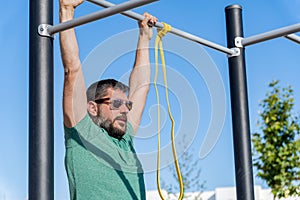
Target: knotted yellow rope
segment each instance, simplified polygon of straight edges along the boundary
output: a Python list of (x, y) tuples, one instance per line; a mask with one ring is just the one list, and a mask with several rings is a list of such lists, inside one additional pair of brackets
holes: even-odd
[(162, 200), (164, 200), (164, 198), (161, 190), (160, 177), (160, 101), (159, 94), (157, 86), (158, 70), (158, 49), (159, 47), (162, 66), (162, 70), (163, 72), (165, 89), (166, 99), (168, 106), (168, 111), (169, 117), (172, 123), (171, 130), (172, 149), (173, 153), (174, 162), (176, 169), (178, 180), (180, 187), (180, 194), (178, 200), (182, 200), (184, 192), (182, 178), (176, 153), (175, 142), (175, 122), (172, 114), (169, 100), (168, 89), (165, 60), (163, 48), (162, 43), (162, 37), (166, 35), (171, 29), (171, 26), (165, 23), (161, 23), (165, 26), (161, 29), (158, 32), (155, 42), (155, 56), (156, 70), (155, 74), (154, 83), (158, 105), (158, 145), (157, 166), (157, 185), (159, 194)]

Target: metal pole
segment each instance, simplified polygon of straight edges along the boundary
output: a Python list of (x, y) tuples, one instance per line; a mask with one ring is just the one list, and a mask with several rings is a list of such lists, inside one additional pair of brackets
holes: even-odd
[(246, 46), (258, 43), (264, 41), (272, 39), (279, 37), (285, 36), (300, 31), (300, 23), (293, 25), (284, 27), (260, 34), (256, 35), (246, 38), (242, 39), (241, 44), (244, 46)]
[[(240, 48), (240, 55), (231, 57), (228, 58), (229, 66), (230, 83), (231, 101), (232, 120), (233, 130), (234, 155), (235, 159), (236, 188), (237, 200), (254, 200), (253, 177), (252, 167), (251, 146), (249, 122), (248, 99), (247, 94), (246, 68), (245, 63), (244, 48)], [(242, 16), (242, 8), (238, 5), (232, 5), (225, 8), (226, 16), (227, 38), (227, 44), (229, 48), (235, 47), (235, 37), (243, 37)]]
[(47, 27), (49, 35), (50, 34), (51, 35), (64, 30), (72, 28), (103, 18), (122, 12), (127, 10), (141, 6), (159, 0), (131, 0), (125, 2), (100, 11), (89, 14), (85, 16), (81, 17), (53, 26), (51, 26)]
[(53, 39), (48, 37), (42, 37), (38, 35), (37, 28), (40, 23), (53, 24), (53, 0), (30, 0), (30, 25), (29, 29), (30, 33), (29, 40), (29, 108), (29, 148), (28, 191), (29, 195), (28, 199), (33, 200), (54, 200), (54, 195), (54, 129), (53, 104)]
[[(198, 37), (189, 33), (182, 31), (173, 27), (172, 26), (172, 30), (169, 32), (176, 35), (190, 40), (206, 46), (210, 47), (214, 49), (230, 55), (232, 55), (236, 52), (234, 50), (227, 48), (215, 43), (209, 41)], [(134, 12), (130, 11), (127, 11), (120, 13), (130, 18), (140, 21), (144, 19), (144, 16)], [(90, 2), (103, 7), (107, 8), (116, 5), (107, 1), (101, 0), (87, 0)], [(163, 24), (159, 22), (157, 22), (154, 26), (158, 28), (163, 28)]]
[(291, 35), (286, 35), (285, 38), (286, 38), (299, 44), (300, 44), (300, 37), (299, 36), (294, 34), (289, 34)]

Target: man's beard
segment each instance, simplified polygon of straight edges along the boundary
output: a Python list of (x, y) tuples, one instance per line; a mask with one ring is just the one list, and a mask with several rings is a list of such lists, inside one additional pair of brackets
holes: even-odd
[[(97, 118), (97, 125), (106, 130), (110, 136), (116, 138), (120, 140), (125, 133), (125, 132), (127, 132), (113, 126), (114, 122), (119, 118), (126, 118), (127, 121), (127, 117), (117, 117), (113, 120), (115, 121), (108, 120), (110, 119), (103, 120), (103, 118), (100, 113)], [(125, 128), (126, 131), (126, 128), (125, 126)], [(125, 124), (126, 127), (126, 123)]]

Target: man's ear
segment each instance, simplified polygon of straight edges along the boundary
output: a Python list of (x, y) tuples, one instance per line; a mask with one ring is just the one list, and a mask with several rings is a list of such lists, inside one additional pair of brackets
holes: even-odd
[(91, 116), (95, 116), (96, 117), (98, 113), (98, 104), (92, 101), (89, 101), (87, 105), (87, 109), (89, 113)]

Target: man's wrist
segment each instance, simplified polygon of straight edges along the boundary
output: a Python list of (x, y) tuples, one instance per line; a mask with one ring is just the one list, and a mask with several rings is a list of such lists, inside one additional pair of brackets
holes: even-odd
[(144, 38), (140, 37), (139, 39), (138, 46), (139, 49), (148, 49), (149, 47), (150, 40), (148, 38)]
[(140, 35), (139, 40), (141, 42), (144, 44), (149, 44), (150, 40), (151, 40), (148, 35)]

